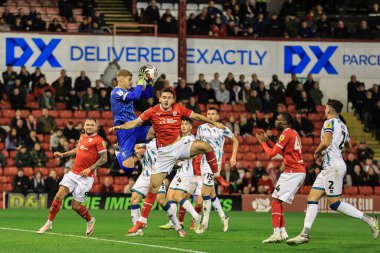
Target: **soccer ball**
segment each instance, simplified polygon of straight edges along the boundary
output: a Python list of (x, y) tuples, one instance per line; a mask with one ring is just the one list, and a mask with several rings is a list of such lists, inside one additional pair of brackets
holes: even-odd
[(154, 79), (158, 76), (158, 73), (157, 68), (149, 64), (147, 66), (146, 64), (145, 75), (145, 79), (146, 81), (150, 81)]

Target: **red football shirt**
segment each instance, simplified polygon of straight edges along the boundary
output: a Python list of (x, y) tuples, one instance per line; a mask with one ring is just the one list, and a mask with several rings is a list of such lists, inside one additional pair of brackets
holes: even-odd
[[(99, 153), (105, 152), (107, 151), (106, 147), (106, 143), (103, 138), (98, 135), (99, 134), (89, 136), (82, 134), (79, 139), (78, 145), (77, 146), (77, 150), (75, 162), (73, 167), (72, 172), (79, 175), (82, 171), (92, 166), (100, 158)], [(92, 177), (93, 172), (88, 175)]]
[(306, 172), (304, 164), (302, 157), (302, 150), (301, 139), (297, 132), (290, 128), (286, 128), (279, 137), (279, 141), (275, 145), (280, 148), (284, 163), (285, 163), (285, 172), (301, 173), (301, 172), (305, 173)]
[(142, 121), (146, 121), (150, 119), (152, 123), (156, 136), (157, 140), (157, 146), (162, 147), (170, 145), (177, 139), (180, 134), (181, 118), (182, 116), (190, 118), (193, 112), (193, 111), (186, 108), (176, 103), (174, 103), (171, 108), (165, 111), (160, 104), (150, 108), (138, 117)]

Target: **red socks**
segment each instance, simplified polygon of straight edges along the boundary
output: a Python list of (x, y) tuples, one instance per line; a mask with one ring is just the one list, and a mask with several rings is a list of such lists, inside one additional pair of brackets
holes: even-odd
[(280, 227), (285, 227), (285, 222), (284, 213), (284, 209), (281, 203), (281, 218)]
[(141, 216), (145, 218), (148, 218), (150, 212), (153, 206), (156, 199), (156, 194), (149, 192), (146, 197), (143, 206)]
[(213, 173), (215, 173), (219, 172), (218, 170), (217, 159), (213, 150), (212, 151), (205, 153), (206, 159)]
[(59, 211), (61, 207), (62, 203), (62, 201), (54, 200), (50, 208), (50, 213), (48, 219), (49, 221), (53, 221), (56, 215)]
[(281, 226), (282, 208), (282, 206), (280, 202), (273, 200), (271, 201), (272, 211), (272, 222), (273, 228), (280, 228)]
[(181, 206), (180, 205), (178, 219), (180, 223), (183, 223), (185, 218), (186, 213), (186, 209), (185, 209)]
[(75, 210), (78, 214), (88, 222), (90, 221), (92, 217), (91, 216), (89, 212), (86, 207), (82, 205), (78, 210)]

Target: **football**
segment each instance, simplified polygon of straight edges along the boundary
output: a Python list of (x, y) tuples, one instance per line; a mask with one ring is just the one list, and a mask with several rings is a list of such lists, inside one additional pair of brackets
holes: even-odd
[(157, 68), (152, 65), (148, 64), (146, 67), (145, 74), (146, 72), (145, 76), (145, 80), (148, 81), (154, 80), (158, 75), (158, 73)]

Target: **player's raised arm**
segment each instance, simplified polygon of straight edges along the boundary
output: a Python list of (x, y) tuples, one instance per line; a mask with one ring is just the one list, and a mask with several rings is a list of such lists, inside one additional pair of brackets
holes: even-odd
[(197, 113), (193, 112), (191, 116), (192, 119), (194, 119), (205, 122), (211, 124), (220, 129), (225, 129), (225, 127), (222, 123), (218, 122), (216, 122), (207, 118), (207, 117)]
[(230, 160), (231, 167), (232, 166), (236, 166), (236, 159), (239, 143), (238, 138), (237, 140), (236, 136), (233, 136), (232, 140), (233, 144), (233, 148), (232, 153)]
[(75, 148), (69, 151), (63, 153), (59, 152), (54, 152), (54, 157), (58, 157), (61, 158), (69, 156), (73, 156), (76, 155), (77, 151), (77, 150), (76, 146)]
[(111, 127), (109, 130), (109, 132), (112, 132), (116, 130), (125, 130), (132, 129), (142, 124), (143, 121), (140, 120), (140, 118), (136, 118), (135, 120), (130, 121), (118, 126)]
[(268, 137), (264, 134), (266, 133), (262, 131), (261, 134), (256, 134), (256, 137), (266, 153), (269, 157), (273, 157), (279, 154), (281, 151), (284, 145), (284, 143), (282, 147), (282, 142), (286, 141), (285, 138), (284, 134), (280, 136), (280, 142), (273, 146), (275, 147), (272, 148), (267, 145)]

